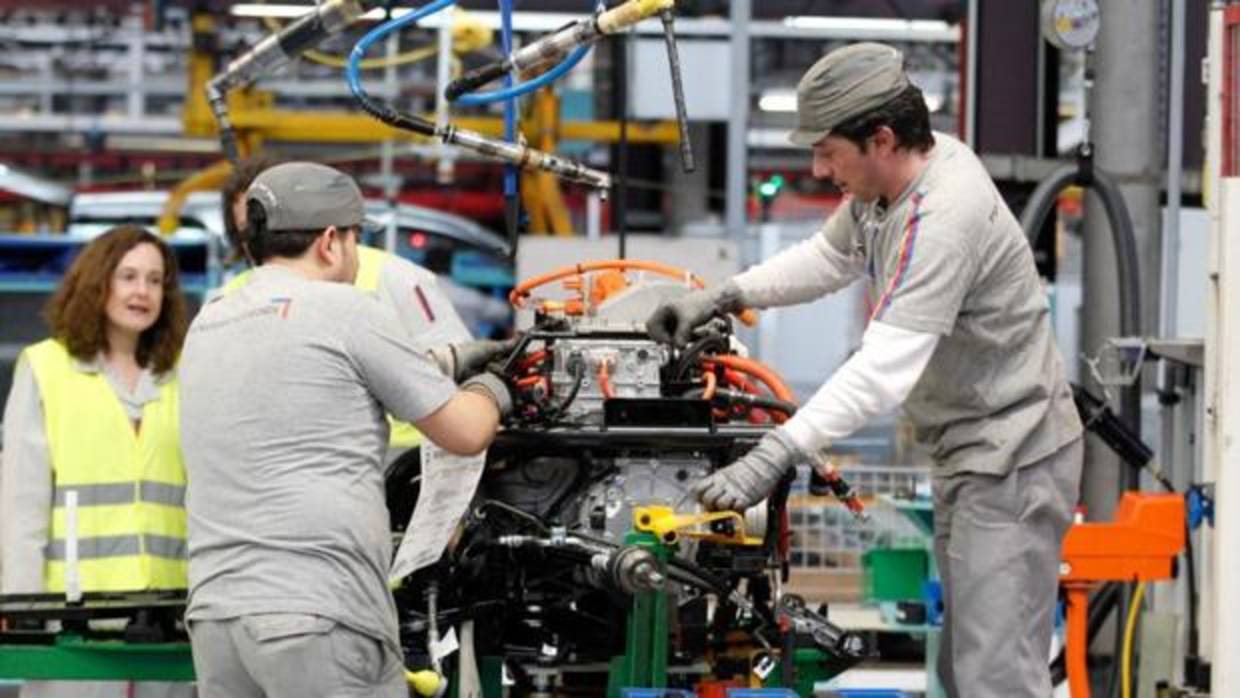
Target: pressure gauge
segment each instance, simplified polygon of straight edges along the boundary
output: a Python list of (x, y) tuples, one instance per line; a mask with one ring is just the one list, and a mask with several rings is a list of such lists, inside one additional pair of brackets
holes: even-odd
[(1086, 48), (1092, 45), (1098, 33), (1100, 25), (1100, 10), (1096, 0), (1044, 0), (1041, 9), (1041, 29), (1044, 36), (1051, 44), (1062, 50), (1077, 50)]

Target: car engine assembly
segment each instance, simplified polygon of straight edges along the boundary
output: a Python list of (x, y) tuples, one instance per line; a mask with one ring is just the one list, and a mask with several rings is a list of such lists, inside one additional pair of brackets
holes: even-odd
[[(862, 637), (835, 627), (823, 616), (784, 601), (780, 585), (787, 581), (789, 533), (787, 499), (792, 473), (762, 502), (745, 512), (703, 512), (690, 485), (734, 460), (796, 410), (791, 392), (774, 372), (745, 356), (725, 317), (711, 321), (688, 347), (677, 350), (650, 340), (643, 322), (659, 302), (703, 283), (693, 275), (649, 261), (583, 263), (517, 286), (510, 298), (519, 309), (533, 309), (534, 319), (516, 351), (495, 368), (514, 386), (518, 405), (488, 452), (485, 473), (455, 541), (439, 562), (410, 576), (396, 592), (405, 647), (436, 646), (439, 628), (468, 624), (473, 645), (460, 661), (499, 657), (515, 686), (510, 695), (602, 695), (608, 669), (615, 673), (616, 658), (632, 655), (632, 611), (644, 594), (664, 594), (669, 609), (656, 633), (665, 632), (669, 685), (688, 685), (705, 677), (761, 683), (779, 656), (795, 647), (815, 648), (834, 674), (871, 655)], [(417, 494), (418, 460), (409, 456), (394, 463), (387, 484), (395, 521), (403, 521)], [(558, 281), (574, 296), (565, 300), (533, 298), (534, 291)], [(434, 594), (436, 608), (428, 611), (428, 593)], [(478, 670), (460, 666), (462, 677)]]

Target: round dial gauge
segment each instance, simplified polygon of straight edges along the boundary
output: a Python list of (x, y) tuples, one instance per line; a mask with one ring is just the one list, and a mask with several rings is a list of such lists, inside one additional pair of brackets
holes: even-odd
[(1042, 5), (1041, 18), (1042, 33), (1049, 42), (1060, 49), (1073, 50), (1084, 49), (1093, 43), (1098, 33), (1100, 25), (1100, 10), (1096, 0), (1045, 0)]

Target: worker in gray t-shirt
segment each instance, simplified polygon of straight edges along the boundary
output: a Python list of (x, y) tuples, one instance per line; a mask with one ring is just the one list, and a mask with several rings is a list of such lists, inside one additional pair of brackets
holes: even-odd
[(648, 324), (652, 337), (683, 346), (697, 327), (718, 312), (807, 302), (864, 278), (869, 285), (870, 317), (860, 348), (789, 421), (766, 435), (745, 457), (695, 484), (701, 501), (714, 508), (742, 509), (763, 499), (795, 464), (815, 461), (832, 444), (900, 403), (934, 459), (935, 552), (944, 588), (946, 611), (938, 669), (948, 696), (1046, 697), (1051, 693), (1047, 660), (1053, 624), (1060, 544), (1079, 494), (1082, 430), (1051, 330), (1047, 300), (1022, 231), (977, 157), (958, 140), (932, 131), (922, 94), (908, 82), (900, 52), (888, 46), (862, 42), (829, 53), (808, 70), (798, 85), (798, 125), (791, 142), (813, 148), (813, 174), (833, 181), (847, 197), (817, 235), (736, 276), (717, 289), (689, 293), (657, 309)]
[(363, 221), (361, 193), (351, 178), (331, 168), (311, 163), (286, 163), (262, 172), (247, 193), (252, 252), (260, 264), (247, 284), (208, 303), (192, 323), (181, 359), (181, 438), (188, 479), (187, 498), (190, 590), (187, 612), (199, 689), (205, 697), (378, 695), (407, 696), (394, 604), (386, 584), (392, 551), (383, 488), (383, 456), (389, 435), (385, 412), (412, 423), (432, 442), (454, 454), (478, 453), (487, 447), (512, 403), (506, 382), (482, 369), (503, 344), (464, 342), (429, 354), (413, 342), (388, 306), (350, 284), (357, 272), (357, 233)]

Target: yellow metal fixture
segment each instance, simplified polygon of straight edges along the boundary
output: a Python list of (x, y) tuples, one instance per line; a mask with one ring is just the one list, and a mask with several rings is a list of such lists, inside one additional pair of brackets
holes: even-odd
[[(762, 538), (746, 535), (744, 518), (742, 514), (734, 511), (709, 512), (692, 514), (677, 514), (672, 507), (654, 505), (635, 508), (633, 513), (635, 530), (652, 533), (663, 543), (675, 543), (681, 536), (698, 540), (736, 545), (758, 546), (763, 543)], [(710, 530), (710, 524), (721, 521), (731, 521), (730, 532), (715, 532)]]
[(182, 181), (171, 191), (162, 208), (158, 222), (158, 231), (165, 236), (173, 234), (179, 226), (181, 210), (189, 195), (196, 191), (206, 191), (220, 189), (232, 172), (232, 164), (224, 160), (214, 164), (207, 168), (196, 173)]

